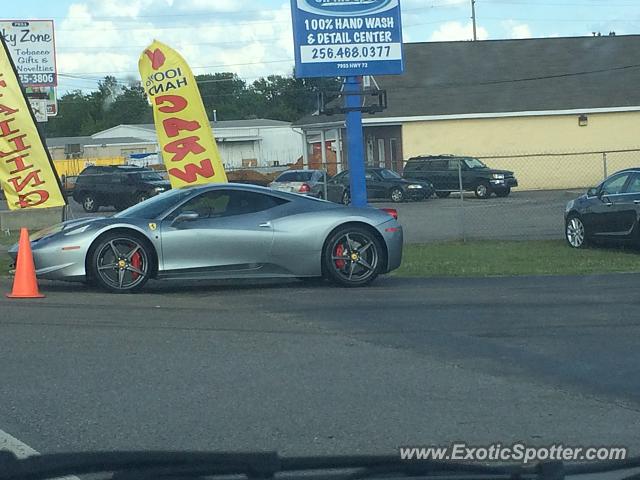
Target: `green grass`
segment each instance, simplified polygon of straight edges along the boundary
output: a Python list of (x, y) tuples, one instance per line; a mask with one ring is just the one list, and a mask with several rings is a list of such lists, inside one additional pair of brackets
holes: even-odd
[(640, 251), (634, 249), (610, 248), (591, 248), (578, 251), (567, 246), (564, 241), (472, 241), (467, 243), (451, 242), (405, 246), (402, 266), (393, 274), (398, 276), (415, 277), (472, 277), (530, 275), (570, 275), (624, 272), (640, 272)]
[(19, 236), (19, 232), (13, 232), (9, 235), (4, 235), (6, 234), (0, 230), (0, 277), (8, 275), (9, 265), (11, 261), (10, 257), (6, 254), (6, 247), (10, 246), (17, 242)]
[(9, 256), (4, 252), (0, 252), (0, 277), (7, 276), (9, 271), (9, 265), (11, 261)]
[(8, 235), (7, 236), (4, 232), (0, 231), (0, 245), (6, 246), (10, 246), (17, 242), (19, 237), (19, 232), (16, 231), (12, 232)]
[[(625, 272), (640, 272), (640, 251), (636, 249), (608, 248), (593, 248), (581, 250), (570, 249), (563, 241), (473, 241), (465, 243), (457, 242), (435, 243), (419, 245), (405, 245), (404, 256), (401, 267), (393, 273), (397, 276), (414, 277), (474, 277), (528, 275), (571, 275)], [(7, 276), (10, 260), (9, 255), (0, 250), (0, 276)]]

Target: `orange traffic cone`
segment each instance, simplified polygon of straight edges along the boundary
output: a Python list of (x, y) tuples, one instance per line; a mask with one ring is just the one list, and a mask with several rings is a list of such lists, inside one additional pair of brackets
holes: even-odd
[(28, 230), (22, 227), (20, 234), (19, 245), (13, 288), (12, 293), (5, 295), (10, 298), (44, 298), (44, 295), (40, 294), (37, 283), (33, 258), (30, 244)]

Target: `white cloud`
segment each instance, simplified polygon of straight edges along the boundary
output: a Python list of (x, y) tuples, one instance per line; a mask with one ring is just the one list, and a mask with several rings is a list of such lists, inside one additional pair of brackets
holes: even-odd
[[(464, 24), (454, 21), (444, 23), (430, 35), (430, 41), (444, 41), (467, 40), (473, 40), (473, 26), (471, 22)], [(488, 32), (484, 27), (478, 26), (477, 29), (477, 40), (485, 40), (489, 38)]]
[(502, 22), (502, 26), (507, 30), (507, 34), (509, 38), (515, 39), (519, 39), (530, 38), (533, 36), (529, 25), (522, 23), (517, 22), (513, 20), (509, 20)]
[[(138, 78), (137, 67), (138, 58), (145, 47), (157, 39), (173, 47), (183, 55), (196, 74), (231, 71), (251, 81), (259, 76), (291, 73), (293, 66), (293, 49), (289, 3), (284, 0), (279, 8), (236, 13), (231, 12), (243, 3), (232, 0), (214, 2), (202, 0), (182, 0), (169, 9), (174, 0), (88, 0), (83, 3), (76, 3), (71, 5), (64, 20), (56, 25), (57, 60), (59, 73), (83, 77), (101, 78), (110, 73), (120, 79)], [(79, 87), (90, 88), (92, 80), (71, 80), (61, 77), (62, 90)], [(216, 11), (227, 11), (217, 16)]]

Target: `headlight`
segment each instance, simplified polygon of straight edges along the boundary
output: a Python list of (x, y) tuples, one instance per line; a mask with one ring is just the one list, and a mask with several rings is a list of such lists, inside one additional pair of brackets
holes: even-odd
[(64, 233), (65, 236), (69, 236), (79, 234), (84, 232), (90, 228), (91, 224), (87, 224), (78, 228), (70, 230), (69, 232)]
[(51, 236), (60, 232), (64, 229), (64, 224), (58, 224), (51, 227), (46, 228), (30, 235), (29, 239), (32, 241), (40, 240), (46, 237)]
[(154, 190), (156, 193), (164, 192), (165, 191), (165, 187), (158, 187), (154, 188)]
[(496, 174), (492, 174), (492, 178), (497, 179), (503, 179), (505, 178), (504, 174), (499, 174), (500, 173)]
[(412, 184), (407, 187), (409, 189), (422, 189), (423, 187), (422, 185), (416, 184)]

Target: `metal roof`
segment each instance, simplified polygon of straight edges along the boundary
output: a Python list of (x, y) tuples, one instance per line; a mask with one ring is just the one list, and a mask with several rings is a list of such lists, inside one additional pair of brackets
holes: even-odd
[[(388, 110), (376, 115), (365, 114), (364, 118), (399, 118), (428, 116), (525, 112), (624, 107), (640, 107), (640, 35), (550, 38), (506, 40), (407, 43), (404, 47), (406, 69), (404, 75), (376, 77), (377, 85), (388, 92)], [(294, 124), (305, 125), (342, 122), (343, 116), (326, 116), (308, 115)]]
[(157, 143), (149, 140), (132, 137), (100, 138), (95, 139), (89, 136), (83, 136), (79, 137), (57, 137), (47, 138), (46, 141), (47, 146), (51, 148), (59, 147), (63, 147), (70, 144), (79, 144), (83, 146), (119, 145), (126, 144), (154, 144)]

